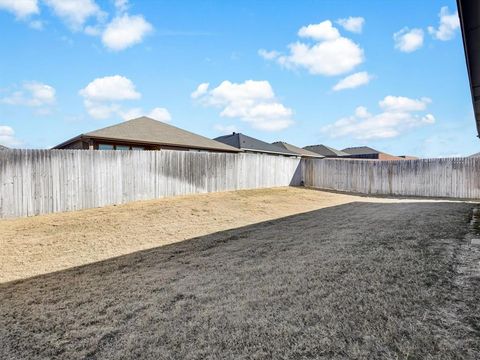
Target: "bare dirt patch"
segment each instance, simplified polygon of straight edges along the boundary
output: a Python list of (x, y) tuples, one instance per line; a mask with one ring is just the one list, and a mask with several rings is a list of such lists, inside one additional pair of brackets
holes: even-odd
[(382, 202), (393, 202), (397, 200), (361, 197), (299, 188), (282, 188), (216, 193), (136, 202), (124, 205), (10, 220), (0, 220), (0, 282), (4, 282), (57, 271), (176, 242), (229, 229), (355, 201)]

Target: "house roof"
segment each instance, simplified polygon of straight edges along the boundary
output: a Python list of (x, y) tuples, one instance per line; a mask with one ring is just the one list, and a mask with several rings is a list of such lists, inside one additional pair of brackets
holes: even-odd
[(478, 153), (473, 154), (467, 157), (471, 158), (480, 157), (480, 152)]
[(358, 155), (375, 154), (379, 154), (384, 152), (382, 152), (377, 150), (369, 147), (367, 146), (362, 146), (358, 147), (351, 147), (343, 149), (342, 151), (348, 154), (353, 155)]
[(9, 148), (5, 146), (0, 145), (0, 150), (9, 150)]
[(82, 134), (63, 143), (56, 146), (57, 149), (80, 138), (89, 138), (140, 143), (145, 143), (155, 145), (163, 145), (189, 148), (202, 149), (231, 152), (238, 152), (239, 150), (233, 147), (227, 145), (165, 123), (146, 117), (140, 117), (111, 126)]
[(324, 156), (306, 149), (303, 149), (294, 145), (285, 142), (279, 141), (278, 142), (274, 142), (273, 145), (284, 148), (286, 150), (297, 154), (305, 157), (324, 158)]
[(457, 0), (457, 4), (462, 32), (467, 68), (469, 79), (472, 99), (477, 126), (477, 133), (480, 138), (480, 1), (464, 0)]
[(305, 146), (304, 149), (311, 151), (324, 156), (327, 157), (335, 157), (348, 156), (349, 154), (344, 152), (325, 145), (311, 145), (309, 146)]
[(248, 136), (240, 133), (232, 133), (232, 134), (219, 137), (215, 138), (215, 140), (224, 143), (242, 150), (253, 151), (257, 152), (277, 154), (291, 156), (298, 156), (298, 154), (294, 152), (286, 150), (283, 148)]

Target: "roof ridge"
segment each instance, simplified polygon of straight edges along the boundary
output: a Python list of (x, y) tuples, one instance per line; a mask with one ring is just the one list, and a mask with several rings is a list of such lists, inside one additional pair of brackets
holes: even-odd
[(113, 127), (121, 126), (128, 123), (135, 121), (142, 120), (148, 120), (154, 123), (158, 123), (164, 126), (187, 132), (194, 135), (203, 137), (207, 139), (210, 139), (206, 137), (178, 127), (159, 120), (157, 120), (147, 116), (143, 116), (128, 120), (112, 125), (92, 131), (84, 134), (87, 135), (94, 132), (106, 130)]
[(263, 140), (258, 139), (242, 133), (234, 132), (235, 133), (215, 138), (218, 139), (224, 139), (231, 138), (237, 135), (238, 139), (238, 148), (253, 151), (271, 153), (275, 153), (283, 155), (298, 156), (298, 154), (282, 147), (281, 146), (272, 144)]
[[(185, 148), (229, 151), (238, 152), (238, 149), (227, 144), (211, 139), (207, 137), (178, 127), (146, 116), (142, 116), (102, 128), (81, 134), (77, 137), (87, 137), (102, 139), (110, 139), (126, 141), (134, 141), (152, 144), (158, 144), (183, 147)], [(75, 138), (66, 141), (71, 141)]]

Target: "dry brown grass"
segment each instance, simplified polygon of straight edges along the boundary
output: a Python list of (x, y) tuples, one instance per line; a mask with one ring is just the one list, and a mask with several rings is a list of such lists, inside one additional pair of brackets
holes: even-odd
[(360, 197), (305, 189), (288, 187), (284, 188), (240, 191), (188, 196), (136, 202), (124, 205), (10, 220), (0, 220), (0, 283), (65, 269), (168, 244), (229, 229), (355, 201), (382, 202), (393, 202), (397, 200)]
[[(466, 239), (472, 210), (472, 204), (456, 203), (362, 203), (354, 202), (220, 232), (67, 270), (0, 285), (0, 359), (318, 359), (414, 359), (443, 360), (480, 358), (480, 284), (477, 257), (471, 252)], [(138, 227), (139, 237), (131, 233), (130, 242), (146, 236)], [(239, 197), (235, 203), (239, 206), (250, 200)], [(258, 205), (265, 209), (276, 206), (272, 205)], [(106, 233), (116, 228), (105, 226)]]

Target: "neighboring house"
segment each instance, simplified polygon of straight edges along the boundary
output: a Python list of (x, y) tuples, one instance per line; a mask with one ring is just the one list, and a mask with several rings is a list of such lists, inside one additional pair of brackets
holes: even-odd
[(279, 141), (272, 143), (272, 144), (290, 152), (296, 153), (297, 154), (303, 158), (324, 158), (325, 156), (316, 153), (293, 145), (285, 142)]
[(342, 156), (346, 158), (363, 159), (367, 159), (388, 160), (404, 160), (403, 158), (385, 153), (369, 147), (365, 146), (359, 147), (352, 147), (341, 150), (349, 155)]
[(290, 156), (294, 156), (298, 157), (299, 155), (291, 151), (285, 150), (284, 148), (271, 144), (265, 142), (248, 136), (243, 134), (235, 132), (231, 134), (215, 138), (215, 140), (233, 147), (246, 152), (257, 153), (261, 153), (277, 155)]
[(153, 119), (146, 117), (141, 117), (111, 126), (79, 135), (54, 147), (54, 149), (128, 150), (158, 150), (165, 149), (189, 151), (229, 152), (236, 153), (240, 151), (236, 148), (210, 139)]
[(306, 146), (302, 149), (305, 149), (313, 152), (323, 156), (327, 158), (336, 158), (346, 156), (350, 155), (349, 154), (344, 152), (325, 145), (309, 145), (311, 146)]
[(467, 157), (472, 158), (480, 157), (480, 152), (478, 153), (473, 154)]
[(8, 150), (10, 149), (4, 146), (0, 145), (0, 151), (3, 150)]

